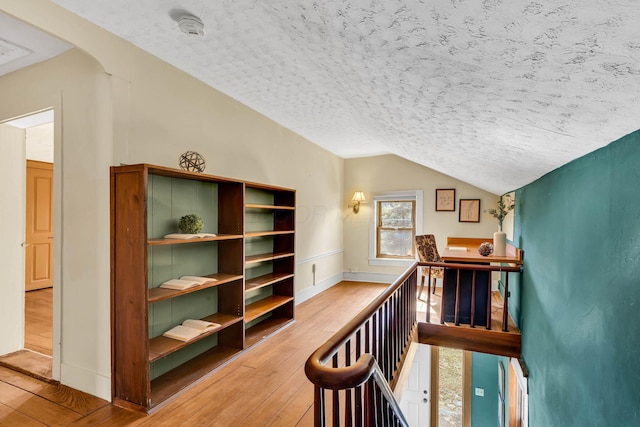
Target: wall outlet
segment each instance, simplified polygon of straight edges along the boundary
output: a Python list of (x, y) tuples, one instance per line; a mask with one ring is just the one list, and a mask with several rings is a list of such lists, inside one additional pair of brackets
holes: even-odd
[(480, 396), (483, 397), (484, 395), (484, 389), (480, 388), (475, 388), (475, 394), (476, 396)]
[(358, 267), (352, 267), (351, 270), (352, 273), (358, 273), (358, 269), (359, 271)]

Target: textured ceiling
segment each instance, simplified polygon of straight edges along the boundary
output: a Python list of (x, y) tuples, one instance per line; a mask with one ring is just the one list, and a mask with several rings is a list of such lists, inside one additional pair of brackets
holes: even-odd
[[(187, 72), (334, 153), (345, 158), (392, 153), (498, 194), (520, 187), (567, 162), (600, 147), (640, 127), (640, 8), (637, 0), (529, 1), (395, 0), (299, 0), (215, 0), (150, 0), (126, 1), (54, 0), (55, 2)], [(196, 39), (181, 33), (169, 13), (185, 9), (205, 21), (206, 38)]]

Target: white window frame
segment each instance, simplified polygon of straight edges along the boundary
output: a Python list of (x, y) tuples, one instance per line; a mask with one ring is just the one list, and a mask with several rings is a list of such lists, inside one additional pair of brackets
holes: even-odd
[(378, 209), (378, 201), (415, 201), (415, 227), (416, 235), (422, 234), (423, 224), (423, 190), (404, 190), (400, 191), (386, 192), (373, 195), (373, 214), (371, 217), (372, 221), (370, 229), (369, 248), (369, 265), (386, 266), (396, 266), (409, 267), (416, 259), (376, 258), (377, 233)]

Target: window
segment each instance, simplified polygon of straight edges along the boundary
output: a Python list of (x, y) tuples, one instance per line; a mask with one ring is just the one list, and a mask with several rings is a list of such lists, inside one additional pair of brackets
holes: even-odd
[(430, 409), (431, 417), (431, 426), (445, 427), (450, 426), (463, 426), (467, 427), (471, 425), (471, 406), (472, 368), (472, 352), (443, 347), (432, 346), (431, 359), (431, 378), (432, 396)]
[(407, 266), (415, 260), (415, 248), (414, 243), (416, 234), (420, 234), (422, 229), (422, 190), (410, 190), (374, 195), (374, 212), (369, 245), (370, 249), (369, 264), (374, 265)]
[(415, 200), (411, 200), (405, 201), (401, 200), (385, 201), (379, 200), (376, 209), (378, 213), (377, 230), (377, 238), (376, 257), (381, 258), (413, 258), (414, 250), (415, 224)]

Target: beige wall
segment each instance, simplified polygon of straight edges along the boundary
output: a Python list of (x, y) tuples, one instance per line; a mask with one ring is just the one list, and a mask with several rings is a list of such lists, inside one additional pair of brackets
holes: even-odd
[[(482, 237), (491, 237), (498, 228), (497, 220), (483, 211), (496, 206), (497, 196), (417, 164), (393, 155), (380, 156), (345, 160), (345, 195), (343, 200), (344, 230), (344, 265), (347, 272), (358, 271), (348, 276), (356, 279), (363, 276), (371, 278), (380, 275), (383, 279), (391, 275), (397, 275), (404, 271), (405, 267), (393, 267), (369, 265), (368, 256), (368, 245), (373, 224), (373, 203), (361, 204), (360, 212), (356, 215), (346, 207), (355, 190), (363, 190), (368, 201), (372, 200), (373, 194), (404, 190), (423, 190), (423, 234), (434, 234), (440, 251), (445, 247), (447, 236)], [(481, 214), (479, 223), (459, 223), (458, 218), (458, 202), (459, 198), (481, 199)], [(456, 212), (435, 212), (435, 192), (436, 188), (456, 188)]]
[(53, 106), (56, 110), (56, 138), (55, 145), (56, 177), (59, 187), (57, 214), (60, 220), (56, 232), (58, 272), (56, 282), (58, 307), (53, 331), (61, 341), (60, 352), (54, 359), (60, 361), (60, 379), (62, 383), (107, 399), (110, 395), (109, 265), (109, 164), (144, 162), (176, 167), (179, 155), (186, 150), (199, 151), (207, 159), (207, 173), (290, 187), (297, 189), (296, 246), (296, 295), (302, 300), (342, 279), (342, 211), (344, 161), (232, 99), (114, 36), (45, 0), (22, 2), (0, 0), (0, 9), (79, 47), (55, 59), (0, 77), (0, 121)]
[(26, 159), (52, 163), (54, 156), (53, 150), (54, 130), (53, 122), (31, 127), (26, 129)]
[[(340, 281), (342, 270), (342, 225), (340, 208), (343, 189), (343, 160), (236, 101), (148, 55), (141, 55), (136, 68), (131, 70), (130, 81), (116, 103), (119, 113), (125, 112), (116, 123), (115, 163), (149, 163), (177, 167), (179, 155), (186, 150), (196, 150), (207, 160), (207, 172), (217, 175), (283, 186), (296, 189), (296, 293), (305, 292), (298, 300), (304, 299), (307, 292), (314, 293), (312, 265), (316, 264), (315, 283)], [(122, 88), (116, 81), (116, 92)], [(164, 71), (155, 74), (160, 67)]]
[[(54, 111), (54, 249), (54, 315), (57, 320), (54, 326), (54, 377), (76, 388), (104, 397), (110, 395), (109, 264), (109, 176), (108, 168), (112, 161), (112, 146), (109, 80), (96, 61), (79, 51), (72, 50), (56, 58), (4, 76), (0, 80), (0, 91), (3, 95), (0, 104), (0, 121), (52, 107)], [(23, 284), (2, 282), (0, 286), (22, 286)], [(0, 328), (14, 328), (14, 323), (3, 323)]]

